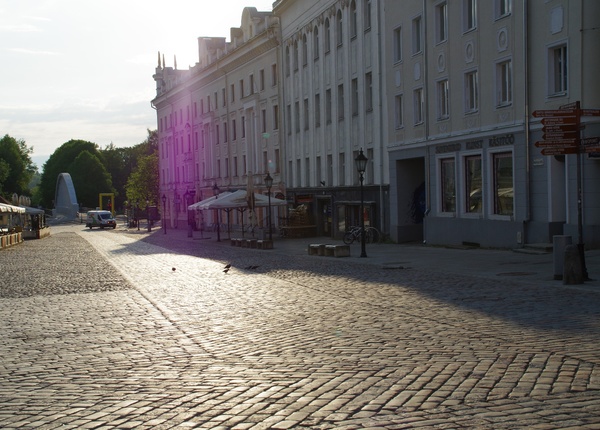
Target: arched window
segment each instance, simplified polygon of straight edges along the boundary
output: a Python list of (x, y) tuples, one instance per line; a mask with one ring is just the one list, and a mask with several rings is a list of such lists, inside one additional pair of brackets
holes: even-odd
[(330, 22), (328, 18), (325, 21), (325, 26), (324, 24), (325, 32), (325, 53), (329, 52), (331, 48), (331, 39)]
[(336, 39), (337, 45), (340, 46), (343, 44), (343, 25), (342, 14), (341, 10), (338, 10), (336, 17), (336, 26), (337, 24)]
[(305, 66), (307, 65), (308, 54), (307, 39), (306, 35), (303, 35), (302, 42), (302, 65)]
[(293, 59), (293, 63), (294, 71), (298, 70), (298, 42), (296, 41), (294, 42)]
[(315, 60), (319, 58), (319, 34), (318, 27), (316, 26), (314, 27), (313, 36), (313, 50), (314, 58)]

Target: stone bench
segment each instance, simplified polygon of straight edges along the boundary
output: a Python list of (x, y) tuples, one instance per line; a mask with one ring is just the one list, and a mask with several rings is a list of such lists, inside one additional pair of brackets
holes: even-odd
[(327, 256), (340, 257), (350, 257), (350, 246), (348, 245), (317, 244), (308, 244), (308, 254), (311, 255)]
[(273, 249), (273, 241), (271, 240), (257, 240), (256, 243), (256, 248), (259, 249)]

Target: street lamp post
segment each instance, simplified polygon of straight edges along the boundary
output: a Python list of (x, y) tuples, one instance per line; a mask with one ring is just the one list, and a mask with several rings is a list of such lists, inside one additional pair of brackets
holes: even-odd
[(166, 196), (164, 193), (162, 196), (163, 207), (162, 222), (162, 223), (164, 234), (168, 233), (167, 232), (166, 219)]
[(265, 178), (264, 177), (265, 186), (267, 187), (268, 193), (268, 215), (267, 219), (268, 221), (269, 241), (272, 241), (272, 237), (271, 208), (271, 190), (273, 182), (273, 178), (271, 177), (269, 172), (267, 172), (267, 174)]
[[(217, 241), (220, 242), (220, 220), (219, 209), (215, 209), (216, 211), (217, 217)], [(213, 186), (213, 190), (215, 195), (215, 199), (218, 199), (218, 196), (220, 192), (220, 190), (216, 183), (216, 181)]]
[(367, 257), (366, 250), (366, 235), (364, 217), (364, 189), (363, 185), (364, 179), (364, 175), (368, 159), (364, 154), (362, 148), (361, 148), (355, 160), (357, 171), (358, 169), (360, 184), (360, 198), (361, 202), (360, 207), (361, 233), (361, 253), (360, 257)]
[(139, 220), (139, 207), (137, 199), (135, 202), (135, 206), (134, 211), (135, 211), (134, 215), (136, 222), (137, 226), (137, 230), (140, 231)]
[(149, 199), (146, 199), (146, 203), (147, 221), (147, 228), (148, 232), (151, 232), (151, 230), (150, 215), (149, 202), (150, 204)]

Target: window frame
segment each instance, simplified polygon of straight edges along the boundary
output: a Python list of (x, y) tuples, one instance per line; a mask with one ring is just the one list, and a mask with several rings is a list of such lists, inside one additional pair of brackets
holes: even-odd
[[(569, 51), (566, 41), (562, 41), (562, 42), (548, 47), (548, 97), (559, 97), (567, 95), (569, 91), (569, 84), (568, 80), (569, 76)], [(557, 53), (560, 53), (560, 57), (557, 62)]]
[(512, 105), (513, 101), (513, 93), (512, 58), (507, 58), (496, 62), (496, 107), (504, 107)]
[(465, 72), (464, 77), (464, 110), (465, 114), (469, 114), (474, 113), (479, 111), (479, 78), (477, 69), (473, 69)]
[(446, 1), (442, 1), (435, 6), (435, 32), (436, 44), (440, 44), (446, 42), (448, 38), (448, 5)]
[(450, 116), (450, 106), (449, 81), (448, 77), (440, 80), (436, 82), (437, 104), (437, 117), (438, 121), (447, 120)]

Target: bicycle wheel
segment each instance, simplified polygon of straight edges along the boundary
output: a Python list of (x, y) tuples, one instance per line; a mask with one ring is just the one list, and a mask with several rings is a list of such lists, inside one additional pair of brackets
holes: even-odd
[(367, 233), (370, 239), (370, 243), (379, 243), (381, 239), (381, 235), (379, 231), (374, 227), (370, 227), (367, 229)]
[(343, 242), (347, 245), (349, 245), (353, 243), (355, 237), (353, 233), (351, 232), (346, 232), (343, 237)]

